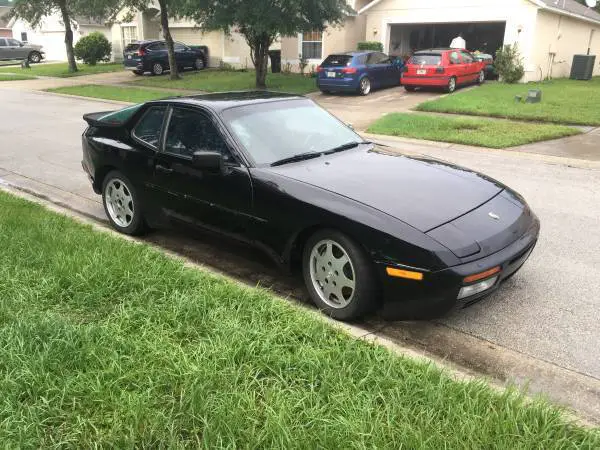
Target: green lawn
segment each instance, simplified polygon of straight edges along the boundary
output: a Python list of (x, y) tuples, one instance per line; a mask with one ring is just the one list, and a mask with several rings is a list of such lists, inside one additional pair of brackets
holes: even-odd
[(5, 448), (275, 448), (544, 448), (597, 448), (600, 444), (600, 432), (571, 425), (559, 411), (537, 400), (530, 403), (515, 392), (498, 393), (481, 382), (457, 382), (431, 365), (397, 357), (383, 348), (351, 338), (296, 307), (263, 291), (245, 287), (209, 273), (189, 268), (155, 250), (100, 232), (0, 191), (0, 393), (0, 440)]
[[(600, 125), (600, 76), (590, 81), (582, 81), (563, 79), (559, 79), (539, 84), (517, 84), (511, 85), (499, 83), (489, 83), (479, 88), (453, 94), (419, 105), (417, 109), (422, 111), (455, 113), (508, 118), (569, 124), (590, 125)], [(542, 102), (537, 104), (516, 103), (515, 99), (516, 95), (526, 96), (528, 89), (540, 88), (542, 92)]]
[(137, 103), (163, 98), (171, 96), (181, 95), (181, 91), (169, 91), (154, 89), (132, 88), (102, 85), (83, 85), (81, 86), (73, 86), (47, 89), (47, 91), (52, 92), (89, 97), (98, 98), (128, 102)]
[(16, 73), (12, 72), (14, 73), (0, 73), (0, 81), (9, 81), (22, 80), (26, 80), (35, 79), (35, 77), (24, 74)]
[[(72, 73), (68, 72), (68, 63), (49, 63), (31, 64), (31, 69), (26, 73), (36, 76), (60, 77), (62, 78), (66, 77), (90, 75), (92, 74), (119, 71), (123, 70), (123, 65), (120, 63), (106, 63), (98, 64), (95, 66), (89, 66), (82, 63), (78, 63), (78, 72)], [(20, 68), (15, 69), (14, 67), (5, 67), (0, 68), (0, 72), (13, 72), (16, 70), (20, 70)]]
[[(255, 89), (255, 71), (244, 72), (238, 71), (224, 71), (213, 69), (209, 69), (198, 72), (184, 72), (182, 80), (171, 81), (167, 75), (156, 77), (145, 76), (136, 78), (133, 83), (147, 86), (169, 88), (175, 88), (214, 92), (244, 90), (250, 90)], [(298, 74), (268, 73), (267, 78), (267, 88), (271, 90), (301, 94), (305, 94), (317, 90), (315, 78), (305, 77)]]
[(371, 133), (387, 135), (471, 145), (494, 148), (502, 148), (573, 135), (582, 132), (574, 128), (561, 125), (520, 122), (501, 120), (472, 118), (404, 113), (391, 113), (384, 116), (371, 125), (367, 131)]

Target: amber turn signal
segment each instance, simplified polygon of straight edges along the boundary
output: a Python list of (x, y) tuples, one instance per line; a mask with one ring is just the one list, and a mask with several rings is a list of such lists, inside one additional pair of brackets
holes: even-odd
[(423, 273), (395, 268), (391, 267), (386, 267), (386, 271), (389, 276), (410, 279), (415, 280), (419, 280), (419, 281), (423, 279)]
[(469, 283), (477, 281), (482, 279), (487, 278), (501, 271), (501, 267), (500, 266), (496, 266), (496, 267), (486, 270), (486, 271), (471, 275), (464, 278), (463, 281), (465, 283)]

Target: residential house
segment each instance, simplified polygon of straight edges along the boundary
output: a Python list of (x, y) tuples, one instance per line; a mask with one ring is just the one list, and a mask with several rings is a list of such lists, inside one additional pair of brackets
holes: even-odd
[(0, 37), (13, 37), (12, 30), (9, 25), (10, 19), (8, 15), (12, 7), (4, 6), (0, 6)]

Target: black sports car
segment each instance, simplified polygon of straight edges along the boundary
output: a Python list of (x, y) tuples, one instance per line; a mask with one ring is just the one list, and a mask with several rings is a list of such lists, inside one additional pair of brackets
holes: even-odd
[(300, 267), (308, 290), (317, 306), (336, 319), (350, 320), (381, 306), (394, 317), (425, 318), (437, 316), (456, 306), (465, 306), (492, 292), (521, 267), (535, 246), (539, 231), (539, 221), (520, 195), (485, 175), (433, 159), (410, 156), (363, 140), (357, 133), (311, 101), (301, 96), (263, 92), (246, 92), (171, 98), (137, 105), (114, 112), (91, 113), (84, 116), (89, 125), (83, 135), (83, 167), (89, 175), (95, 193), (102, 194), (105, 211), (115, 229), (128, 234), (140, 234), (148, 228), (180, 223), (201, 227), (243, 240), (264, 250), (276, 262), (291, 269)]

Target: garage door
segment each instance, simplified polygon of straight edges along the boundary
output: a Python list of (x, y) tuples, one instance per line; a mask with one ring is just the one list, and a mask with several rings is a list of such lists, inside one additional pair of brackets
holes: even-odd
[(171, 28), (171, 33), (174, 40), (190, 45), (206, 45), (209, 49), (209, 67), (218, 67), (222, 50), (222, 37), (220, 32), (215, 32), (203, 33), (196, 29), (192, 28)]

